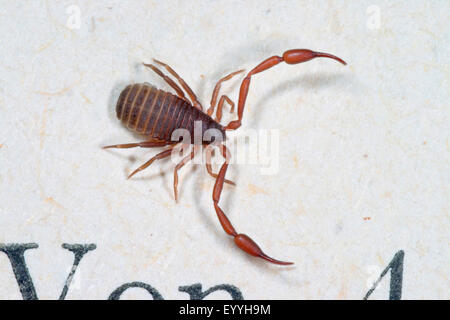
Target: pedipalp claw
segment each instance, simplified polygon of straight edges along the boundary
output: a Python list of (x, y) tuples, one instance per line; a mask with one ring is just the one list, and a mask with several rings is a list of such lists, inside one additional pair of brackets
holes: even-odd
[(269, 262), (280, 265), (291, 265), (294, 263), (290, 262), (286, 262), (277, 260), (266, 255), (260, 248), (251, 238), (244, 234), (237, 234), (234, 238), (234, 240), (237, 246), (244, 251), (249, 254), (253, 256), (261, 258)]

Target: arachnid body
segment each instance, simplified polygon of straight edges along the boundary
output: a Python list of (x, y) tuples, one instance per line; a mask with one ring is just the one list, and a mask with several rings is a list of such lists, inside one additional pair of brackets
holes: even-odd
[[(176, 95), (156, 88), (148, 84), (132, 84), (126, 87), (121, 93), (116, 106), (117, 117), (130, 129), (148, 138), (142, 142), (107, 146), (103, 148), (126, 148), (141, 147), (145, 148), (162, 147), (168, 147), (163, 151), (159, 153), (130, 174), (129, 178), (138, 172), (143, 170), (156, 160), (170, 157), (175, 146), (182, 142), (171, 140), (174, 131), (178, 129), (186, 129), (194, 138), (194, 125), (195, 121), (201, 121), (201, 134), (210, 129), (216, 129), (225, 136), (225, 130), (237, 130), (241, 125), (244, 108), (252, 76), (268, 69), (282, 62), (289, 64), (295, 64), (305, 62), (317, 57), (331, 58), (345, 65), (345, 61), (331, 54), (316, 52), (305, 49), (287, 50), (282, 56), (274, 56), (265, 60), (249, 72), (241, 83), (237, 109), (238, 119), (230, 122), (225, 126), (220, 125), (222, 110), (226, 101), (231, 107), (231, 112), (233, 112), (235, 104), (228, 96), (222, 95), (218, 100), (221, 83), (242, 72), (242, 70), (231, 73), (218, 81), (213, 91), (210, 108), (205, 113), (195, 94), (180, 76), (171, 68), (167, 64), (154, 60), (158, 64), (164, 67), (179, 83), (189, 96), (188, 100), (180, 86), (153, 64), (144, 64), (158, 74), (176, 91)], [(276, 264), (288, 265), (293, 263), (276, 260), (266, 255), (252, 239), (246, 235), (237, 233), (233, 226), (219, 205), (219, 201), (224, 183), (234, 183), (225, 179), (230, 157), (229, 151), (224, 144), (219, 144), (218, 147), (225, 160), (220, 169), (218, 174), (213, 173), (210, 160), (211, 156), (211, 150), (207, 148), (207, 157), (206, 166), (208, 173), (216, 179), (212, 197), (215, 210), (219, 220), (225, 232), (234, 238), (236, 245), (248, 254), (259, 257)], [(177, 164), (174, 171), (174, 187), (175, 201), (177, 198), (178, 170), (193, 158), (198, 150), (198, 144), (209, 145), (213, 142), (202, 140), (198, 143), (191, 139), (192, 152)], [(216, 120), (211, 117), (217, 105)]]

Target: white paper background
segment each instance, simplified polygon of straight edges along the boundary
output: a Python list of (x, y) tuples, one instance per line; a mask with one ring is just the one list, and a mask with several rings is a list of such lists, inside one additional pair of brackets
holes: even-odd
[[(200, 282), (205, 289), (224, 282), (238, 287), (246, 299), (361, 299), (379, 274), (369, 270), (385, 268), (399, 249), (405, 252), (402, 299), (449, 298), (449, 128), (449, 29), (450, 7), (448, 1), (316, 1), (244, 1), (0, 1), (0, 243), (39, 243), (39, 247), (24, 254), (40, 299), (58, 298), (73, 261), (73, 254), (61, 248), (61, 243), (96, 243), (97, 249), (85, 255), (77, 271), (78, 278), (69, 291), (67, 299), (105, 299), (117, 286), (137, 280), (151, 284), (167, 299), (187, 299), (189, 295), (178, 291), (178, 287)], [(157, 58), (170, 64), (194, 89), (207, 107), (214, 84), (221, 76), (241, 68), (250, 69), (265, 58), (293, 48), (308, 48), (337, 54), (349, 63), (346, 68), (331, 60), (319, 59), (297, 66), (280, 65), (253, 78), (242, 128), (280, 130), (279, 172), (275, 175), (260, 175), (260, 167), (252, 165), (232, 165), (227, 176), (237, 182), (237, 187), (225, 187), (221, 203), (238, 231), (251, 235), (269, 255), (297, 263), (292, 267), (278, 267), (243, 254), (223, 232), (215, 216), (211, 196), (214, 180), (206, 174), (205, 166), (186, 166), (181, 173), (179, 204), (175, 204), (172, 193), (173, 163), (160, 162), (128, 181), (126, 175), (156, 152), (140, 149), (104, 151), (102, 145), (143, 140), (125, 129), (115, 117), (114, 106), (121, 89), (130, 82), (150, 82), (167, 90), (162, 80), (139, 64)], [(3, 252), (0, 256), (0, 299), (21, 298), (9, 261)], [(370, 298), (388, 299), (388, 276)], [(80, 9), (80, 28), (72, 28), (71, 12), (71, 4)], [(233, 81), (224, 90), (236, 101), (239, 82)], [(148, 297), (143, 290), (132, 289), (123, 298)], [(215, 293), (209, 298), (229, 298), (227, 293)]]

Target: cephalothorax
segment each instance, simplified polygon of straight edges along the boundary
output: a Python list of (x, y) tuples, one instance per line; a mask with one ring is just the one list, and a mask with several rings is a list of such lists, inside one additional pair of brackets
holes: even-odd
[[(316, 52), (305, 49), (295, 49), (284, 52), (282, 56), (274, 56), (265, 60), (249, 72), (241, 83), (237, 109), (238, 119), (230, 122), (225, 126), (221, 126), (222, 109), (226, 101), (231, 107), (233, 113), (235, 104), (228, 96), (222, 95), (218, 101), (221, 83), (244, 71), (240, 70), (229, 74), (218, 81), (212, 95), (211, 104), (206, 113), (192, 90), (178, 74), (166, 64), (156, 60), (153, 61), (165, 68), (179, 83), (189, 96), (190, 100), (185, 96), (184, 91), (169, 77), (152, 64), (144, 64), (158, 74), (176, 91), (176, 95), (156, 88), (148, 84), (130, 84), (121, 93), (116, 106), (117, 117), (130, 129), (147, 137), (145, 141), (137, 143), (122, 144), (107, 146), (103, 148), (127, 148), (140, 147), (144, 148), (165, 147), (167, 148), (155, 156), (131, 173), (128, 178), (143, 170), (156, 160), (170, 157), (175, 146), (182, 142), (172, 140), (172, 133), (177, 129), (186, 129), (194, 138), (194, 123), (200, 120), (202, 133), (209, 129), (217, 129), (225, 135), (225, 130), (235, 130), (241, 126), (244, 108), (252, 76), (268, 69), (282, 62), (293, 64), (305, 62), (317, 57), (322, 57), (334, 59), (345, 65), (345, 61), (331, 54)], [(206, 148), (207, 156), (206, 167), (209, 174), (216, 179), (212, 197), (215, 210), (219, 220), (225, 232), (234, 238), (236, 245), (248, 254), (259, 257), (276, 264), (288, 265), (293, 263), (276, 260), (266, 255), (252, 239), (244, 234), (237, 233), (230, 221), (219, 206), (219, 202), (224, 183), (235, 184), (225, 178), (230, 158), (229, 151), (223, 143), (217, 146), (225, 160), (220, 169), (218, 174), (213, 173), (211, 165), (211, 149)], [(194, 157), (199, 148), (192, 138), (192, 151), (177, 164), (174, 171), (174, 190), (175, 200), (177, 200), (178, 170)], [(211, 118), (217, 103), (216, 120)], [(209, 144), (202, 140), (200, 144)]]

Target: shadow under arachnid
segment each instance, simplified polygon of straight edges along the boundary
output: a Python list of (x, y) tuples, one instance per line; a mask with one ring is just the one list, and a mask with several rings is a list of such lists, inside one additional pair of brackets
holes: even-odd
[[(293, 79), (286, 80), (277, 84), (270, 90), (262, 95), (257, 101), (253, 103), (250, 100), (250, 104), (254, 104), (258, 108), (258, 112), (254, 112), (252, 117), (248, 117), (248, 123), (252, 126), (257, 126), (258, 123), (263, 112), (266, 112), (266, 109), (271, 109), (270, 102), (279, 96), (287, 95), (288, 92), (296, 90), (304, 94), (312, 94), (309, 90), (320, 90), (328, 87), (337, 86), (341, 87), (341, 84), (349, 81), (349, 74), (337, 73), (332, 74), (321, 72), (323, 73), (305, 74)], [(304, 107), (303, 105), (298, 107)]]

